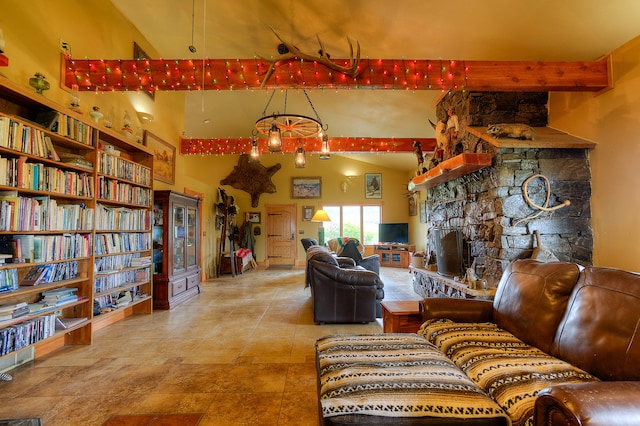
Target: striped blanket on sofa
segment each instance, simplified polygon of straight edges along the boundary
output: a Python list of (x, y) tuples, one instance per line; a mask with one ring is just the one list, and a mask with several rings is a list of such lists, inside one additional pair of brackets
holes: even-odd
[(508, 332), (491, 323), (458, 323), (445, 319), (425, 321), (418, 333), (434, 344), (462, 370), (476, 384), (497, 402), (510, 417), (514, 426), (533, 425), (533, 413), (535, 400), (539, 391), (551, 385), (597, 381), (598, 379), (566, 362), (553, 357), (523, 342)]
[(362, 415), (389, 417), (433, 417), (437, 419), (504, 419), (505, 426), (509, 421), (503, 410), (472, 382), (445, 356), (423, 337), (416, 334), (396, 334), (389, 333), (380, 335), (336, 335), (323, 337), (316, 342), (319, 383), (319, 396), (323, 417)]

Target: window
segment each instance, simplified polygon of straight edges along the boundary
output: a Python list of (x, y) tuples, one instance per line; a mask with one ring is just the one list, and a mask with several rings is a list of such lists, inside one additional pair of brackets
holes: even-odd
[(323, 208), (329, 216), (331, 222), (323, 224), (325, 232), (325, 241), (334, 238), (345, 236), (356, 238), (364, 245), (371, 245), (378, 242), (378, 225), (381, 221), (381, 205), (368, 205), (325, 205)]

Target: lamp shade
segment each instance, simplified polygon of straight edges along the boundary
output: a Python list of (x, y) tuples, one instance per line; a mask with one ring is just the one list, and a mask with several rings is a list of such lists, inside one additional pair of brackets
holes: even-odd
[(331, 222), (331, 220), (328, 215), (326, 211), (325, 211), (321, 209), (316, 211), (311, 219), (312, 222)]

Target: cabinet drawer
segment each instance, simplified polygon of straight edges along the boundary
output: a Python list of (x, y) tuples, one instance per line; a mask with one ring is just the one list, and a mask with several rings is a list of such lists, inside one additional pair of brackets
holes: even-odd
[(187, 290), (187, 280), (185, 279), (180, 279), (180, 280), (172, 282), (171, 285), (171, 296), (174, 297)]
[(198, 286), (199, 284), (199, 275), (193, 275), (188, 277), (187, 278), (187, 289), (191, 289)]

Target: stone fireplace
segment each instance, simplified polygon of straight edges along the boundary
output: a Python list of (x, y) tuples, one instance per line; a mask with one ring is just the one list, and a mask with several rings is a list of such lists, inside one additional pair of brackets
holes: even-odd
[[(531, 257), (537, 245), (533, 233), (538, 230), (542, 244), (560, 260), (590, 265), (592, 261), (593, 238), (590, 223), (591, 176), (588, 153), (594, 144), (547, 128), (547, 93), (450, 93), (442, 99), (438, 106), (438, 118), (444, 117), (448, 108), (454, 108), (460, 123), (459, 141), (467, 153), (491, 153), (492, 165), (426, 189), (426, 200), (428, 216), (427, 251), (432, 255), (436, 249), (436, 228), (461, 229), (464, 267), (472, 267), (478, 278), (486, 280), (490, 287), (496, 286), (505, 267), (514, 259)], [(535, 141), (520, 141), (516, 139), (493, 140), (485, 131), (487, 125), (498, 123), (523, 123), (538, 128), (539, 133)], [(549, 182), (548, 187), (543, 177), (531, 178), (527, 184), (527, 195), (536, 205), (552, 207), (570, 200), (570, 205), (548, 212), (535, 209), (525, 200), (524, 187), (525, 181), (534, 175), (543, 175)]]

